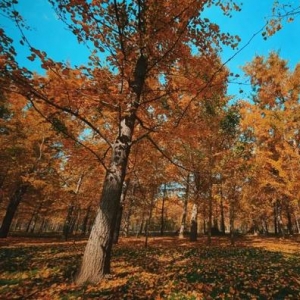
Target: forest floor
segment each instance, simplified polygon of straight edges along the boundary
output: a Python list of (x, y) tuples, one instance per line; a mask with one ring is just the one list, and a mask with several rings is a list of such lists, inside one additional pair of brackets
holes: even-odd
[(77, 286), (73, 283), (74, 275), (80, 263), (80, 258), (83, 252), (86, 240), (71, 240), (66, 242), (55, 238), (33, 238), (11, 237), (4, 239), (0, 239), (0, 298), (5, 300), (16, 299), (108, 299), (116, 300), (125, 299), (227, 299), (300, 299), (300, 241), (295, 238), (291, 239), (280, 239), (276, 238), (247, 236), (237, 239), (235, 246), (231, 246), (227, 237), (213, 237), (211, 246), (207, 246), (205, 237), (199, 238), (197, 242), (190, 242), (184, 239), (180, 240), (173, 237), (149, 238), (148, 248), (144, 248), (144, 238), (122, 238), (114, 248), (112, 262), (112, 275), (96, 285)]

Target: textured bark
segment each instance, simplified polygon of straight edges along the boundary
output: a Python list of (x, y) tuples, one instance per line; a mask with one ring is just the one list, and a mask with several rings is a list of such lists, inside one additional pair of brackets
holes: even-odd
[(2, 225), (0, 229), (0, 238), (5, 238), (8, 236), (9, 230), (15, 214), (24, 194), (26, 193), (28, 186), (23, 184), (20, 184), (16, 189), (13, 195), (10, 199), (2, 224)]
[[(90, 235), (84, 254), (80, 270), (76, 278), (76, 283), (81, 284), (88, 282), (95, 283), (99, 282), (104, 275), (110, 272), (110, 260), (113, 238), (113, 234), (115, 227), (117, 214), (119, 207), (126, 167), (130, 148), (129, 143), (133, 126), (131, 126), (130, 135), (123, 133), (117, 139), (113, 147), (113, 153), (112, 162), (109, 169), (107, 170), (99, 208)], [(126, 132), (127, 129), (125, 124), (126, 120), (123, 120), (123, 128)]]
[(76, 284), (82, 284), (86, 282), (98, 283), (104, 275), (110, 273), (110, 262), (114, 231), (115, 229), (117, 214), (119, 207), (123, 184), (125, 178), (127, 165), (136, 118), (136, 114), (140, 101), (140, 97), (142, 92), (147, 71), (147, 58), (141, 54), (136, 63), (134, 74), (134, 79), (131, 83), (131, 88), (135, 95), (128, 106), (128, 110), (120, 122), (119, 127), (119, 133), (112, 147), (112, 156), (110, 165), (106, 172), (99, 208), (85, 250), (81, 266), (75, 280)]

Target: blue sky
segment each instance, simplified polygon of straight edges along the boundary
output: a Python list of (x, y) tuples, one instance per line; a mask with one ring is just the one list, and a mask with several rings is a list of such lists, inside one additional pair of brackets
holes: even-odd
[[(55, 14), (47, 0), (36, 0), (30, 1), (30, 6), (28, 0), (19, 0), (19, 4), (17, 8), (27, 21), (33, 30), (26, 32), (27, 37), (34, 47), (47, 52), (48, 56), (58, 61), (67, 61), (73, 65), (77, 65), (84, 64), (88, 61), (89, 51), (85, 45), (79, 45), (74, 35), (66, 29), (65, 24), (58, 20)], [(267, 55), (272, 51), (278, 51), (281, 57), (289, 61), (289, 65), (292, 69), (300, 60), (300, 16), (291, 23), (285, 24), (282, 30), (277, 33), (272, 37), (265, 41), (260, 34), (254, 37), (250, 44), (230, 61), (227, 65), (231, 72), (241, 74), (241, 77), (237, 80), (243, 83), (247, 81), (242, 75), (241, 67), (252, 60), (255, 55)], [(254, 34), (262, 28), (266, 21), (266, 17), (270, 17), (273, 0), (244, 0), (241, 12), (235, 12), (232, 18), (224, 17), (217, 9), (209, 10), (205, 13), (211, 20), (219, 24), (223, 31), (239, 35), (242, 39), (240, 48), (248, 42)], [(0, 24), (10, 36), (14, 38), (20, 64), (27, 67), (31, 70), (41, 72), (37, 62), (33, 63), (26, 58), (29, 54), (27, 49), (19, 45), (19, 33), (15, 26), (6, 19), (0, 16)], [(248, 97), (249, 87), (243, 85), (229, 84), (228, 94), (235, 95), (235, 99)], [(223, 62), (225, 62), (235, 54), (237, 50), (232, 50), (225, 47), (221, 55)], [(239, 92), (240, 88), (245, 91), (241, 95)], [(287, 2), (286, 0), (280, 0), (281, 4)], [(293, 1), (297, 4), (300, 1)]]

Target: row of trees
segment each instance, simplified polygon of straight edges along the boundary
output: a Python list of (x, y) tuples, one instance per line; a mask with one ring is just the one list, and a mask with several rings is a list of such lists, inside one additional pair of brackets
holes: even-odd
[[(147, 235), (155, 216), (155, 208), (160, 204), (162, 232), (166, 221), (167, 191), (172, 181), (186, 190), (177, 204), (182, 207), (183, 213), (178, 225), (181, 235), (185, 230), (188, 202), (192, 204), (192, 238), (196, 238), (198, 212), (202, 217), (204, 231), (208, 233), (208, 242), (219, 223), (219, 231), (224, 232), (226, 224), (234, 233), (235, 221), (245, 228), (269, 230), (271, 217), (276, 231), (284, 232), (285, 220), (291, 234), (295, 227), (299, 230), (298, 170), (299, 166), (299, 120), (296, 116), (299, 112), (297, 67), (294, 72), (288, 70), (287, 63), (274, 54), (267, 58), (258, 57), (244, 69), (252, 79), (253, 101), (229, 105), (230, 97), (226, 93), (228, 78), (232, 76), (222, 63), (217, 54), (222, 44), (236, 47), (240, 37), (221, 32), (219, 26), (202, 17), (201, 12), (213, 5), (221, 9), (228, 17), (233, 10), (240, 10), (239, 6), (231, 1), (155, 1), (146, 0), (126, 1), (50, 1), (56, 12), (81, 42), (85, 42), (94, 48), (88, 66), (73, 68), (69, 65), (55, 62), (44, 52), (31, 45), (24, 34), (24, 21), (11, 1), (3, 1), (0, 7), (6, 16), (14, 20), (21, 33), (21, 43), (31, 50), (30, 60), (39, 60), (47, 73), (43, 77), (19, 66), (11, 39), (1, 30), (0, 66), (1, 102), (1, 176), (1, 204), (3, 219), (0, 234), (5, 238), (15, 216), (15, 228), (22, 227), (25, 215), (27, 219), (26, 230), (34, 230), (39, 222), (39, 230), (62, 230), (65, 237), (75, 231), (87, 232), (93, 219), (89, 238), (76, 282), (98, 282), (103, 275), (110, 272), (110, 258), (113, 241), (119, 232), (120, 216), (124, 219), (124, 230), (128, 232), (131, 220), (139, 218), (143, 221)], [(101, 61), (102, 56), (106, 57), (106, 68)]]

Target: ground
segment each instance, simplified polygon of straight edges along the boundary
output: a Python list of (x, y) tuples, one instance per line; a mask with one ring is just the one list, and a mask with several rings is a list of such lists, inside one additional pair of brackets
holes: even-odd
[(169, 237), (149, 239), (149, 246), (144, 248), (144, 238), (124, 238), (114, 247), (112, 263), (112, 274), (96, 285), (85, 285), (80, 287), (73, 284), (73, 279), (86, 243), (84, 240), (73, 240), (66, 242), (53, 238), (14, 238), (0, 239), (0, 299), (118, 299), (252, 299), (300, 299), (300, 242), (294, 239), (263, 238), (250, 236), (237, 239), (235, 247), (230, 246), (229, 240), (225, 237), (213, 238), (211, 246), (207, 246), (205, 237), (200, 238), (196, 243)]

